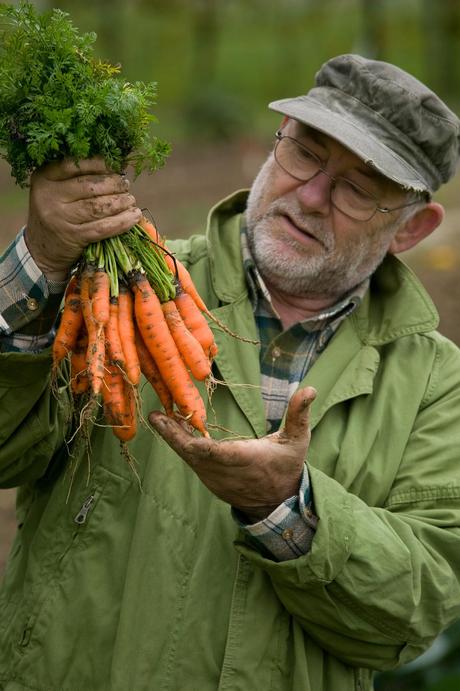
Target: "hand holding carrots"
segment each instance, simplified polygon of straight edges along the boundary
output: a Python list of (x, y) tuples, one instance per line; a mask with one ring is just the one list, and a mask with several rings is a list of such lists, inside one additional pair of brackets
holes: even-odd
[(309, 413), (311, 404), (317, 393), (311, 386), (297, 391), (289, 402), (285, 427), (280, 431), (259, 439), (227, 441), (216, 441), (210, 438), (192, 436), (179, 422), (156, 411), (149, 415), (150, 423), (172, 448), (185, 460), (211, 492), (244, 513), (250, 521), (257, 522), (267, 516), (284, 500), (298, 492), (303, 465), (310, 440)]
[(92, 242), (117, 235), (127, 230), (140, 220), (141, 215), (134, 198), (129, 192), (129, 182), (125, 177), (110, 172), (101, 157), (81, 161), (78, 165), (68, 159), (51, 163), (34, 173), (31, 178), (29, 213), (26, 230), (26, 243), (36, 263), (45, 275), (52, 280), (64, 280), (70, 268), (77, 261), (85, 247)]

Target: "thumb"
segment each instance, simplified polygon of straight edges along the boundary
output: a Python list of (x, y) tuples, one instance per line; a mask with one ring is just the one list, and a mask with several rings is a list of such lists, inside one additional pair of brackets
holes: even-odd
[(316, 396), (316, 390), (312, 387), (306, 387), (296, 391), (290, 399), (288, 406), (283, 435), (293, 441), (299, 441), (303, 438), (308, 436), (310, 432), (309, 422), (311, 405)]

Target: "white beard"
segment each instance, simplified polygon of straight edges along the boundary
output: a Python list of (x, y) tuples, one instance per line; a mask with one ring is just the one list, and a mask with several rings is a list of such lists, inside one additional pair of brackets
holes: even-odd
[[(272, 184), (272, 159), (269, 158), (259, 172), (252, 186), (248, 200), (246, 217), (249, 247), (257, 267), (265, 280), (283, 293), (304, 296), (338, 297), (346, 293), (374, 272), (385, 256), (392, 237), (395, 231), (394, 224), (376, 225), (375, 221), (362, 225), (362, 233), (350, 232), (350, 242), (341, 251), (337, 250), (335, 236), (328, 219), (302, 212), (296, 202), (283, 196), (267, 205), (264, 200)], [(311, 234), (319, 241), (314, 249), (305, 246), (283, 231), (280, 215), (288, 214), (300, 227), (307, 227)], [(265, 209), (261, 214), (259, 208)]]

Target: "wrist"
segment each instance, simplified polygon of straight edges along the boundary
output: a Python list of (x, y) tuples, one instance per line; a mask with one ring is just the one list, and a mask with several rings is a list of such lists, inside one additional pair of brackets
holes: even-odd
[(280, 504), (272, 505), (254, 508), (232, 507), (237, 510), (241, 516), (248, 524), (252, 524), (257, 523), (263, 520), (268, 517), (271, 513), (277, 509)]
[[(256, 523), (265, 519), (285, 502), (298, 495), (300, 485), (302, 478), (302, 474), (300, 477), (285, 486), (283, 492), (280, 491), (277, 503), (247, 507), (239, 506), (234, 506), (235, 509), (247, 519), (248, 523)], [(276, 497), (268, 497), (273, 499)]]
[(49, 271), (43, 270), (39, 265), (39, 267), (47, 280), (48, 283), (52, 285), (58, 285), (66, 282), (69, 276), (70, 270), (53, 271)]
[(50, 265), (49, 261), (41, 258), (39, 253), (30, 240), (27, 227), (26, 228), (24, 234), (24, 240), (31, 257), (37, 267), (45, 277), (47, 281), (53, 284), (58, 284), (66, 281), (69, 275), (71, 266), (58, 267), (60, 266)]

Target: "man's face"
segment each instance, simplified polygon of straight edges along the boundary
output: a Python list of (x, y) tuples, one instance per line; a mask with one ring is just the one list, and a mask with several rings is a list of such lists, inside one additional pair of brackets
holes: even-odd
[[(330, 202), (331, 181), (328, 176), (320, 173), (306, 183), (299, 182), (282, 169), (271, 154), (261, 169), (253, 184), (248, 201), (247, 222), (250, 247), (258, 267), (268, 284), (284, 293), (322, 298), (339, 297), (370, 275), (383, 259), (398, 227), (396, 212), (388, 217), (377, 212), (369, 222), (355, 221), (337, 210)], [(404, 201), (403, 192), (381, 176), (375, 173), (356, 156), (336, 141), (293, 120), (289, 120), (283, 129), (283, 133), (297, 139), (317, 155), (332, 176), (344, 176), (377, 197), (380, 206), (396, 206)]]

